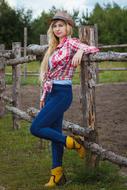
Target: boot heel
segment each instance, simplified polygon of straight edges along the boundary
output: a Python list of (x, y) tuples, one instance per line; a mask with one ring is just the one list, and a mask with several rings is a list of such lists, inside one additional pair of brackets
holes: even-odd
[(43, 186), (48, 187), (50, 187), (61, 186), (65, 184), (66, 183), (66, 179), (64, 173), (63, 174), (63, 169), (60, 165), (59, 167), (57, 167), (51, 170), (51, 176), (49, 180), (50, 181)]
[(81, 145), (83, 145), (83, 141), (80, 136), (75, 136), (77, 135), (73, 136), (75, 135), (72, 136), (74, 140), (75, 140)]
[(66, 147), (69, 149), (75, 149), (78, 153), (81, 159), (82, 158), (83, 159), (84, 158), (86, 154), (86, 150), (83, 145), (81, 140), (80, 137), (75, 136), (77, 137), (67, 136), (66, 141)]
[(64, 173), (58, 183), (56, 183), (57, 186), (61, 186), (65, 184), (66, 184), (67, 181), (65, 176)]

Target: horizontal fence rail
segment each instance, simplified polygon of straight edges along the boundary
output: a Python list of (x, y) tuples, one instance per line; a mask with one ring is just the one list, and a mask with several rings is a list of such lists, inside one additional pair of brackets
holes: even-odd
[(120, 44), (118, 45), (101, 45), (97, 46), (101, 49), (105, 49), (114, 48), (126, 48), (127, 46), (127, 44)]

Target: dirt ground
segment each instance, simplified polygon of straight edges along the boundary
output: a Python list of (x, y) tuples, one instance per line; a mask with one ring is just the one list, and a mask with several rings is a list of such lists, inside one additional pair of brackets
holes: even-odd
[[(103, 147), (125, 156), (127, 156), (127, 83), (123, 83), (117, 84), (119, 83), (115, 84), (111, 84), (99, 85), (96, 88), (96, 102), (97, 120), (97, 124), (99, 136), (99, 142)], [(75, 123), (82, 124), (82, 117), (80, 101), (80, 88), (78, 85), (74, 85), (76, 86), (73, 86), (73, 102), (70, 108), (65, 114), (65, 119)], [(39, 108), (39, 96), (40, 92), (39, 87), (34, 86), (30, 86), (26, 85), (28, 86), (22, 86), (21, 94), (22, 100), (22, 109), (25, 110), (29, 107), (34, 107)], [(10, 93), (10, 88), (8, 88), (7, 93), (11, 94)]]

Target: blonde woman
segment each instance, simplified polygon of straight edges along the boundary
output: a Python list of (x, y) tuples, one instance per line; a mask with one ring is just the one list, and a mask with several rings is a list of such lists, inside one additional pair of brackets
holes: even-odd
[(52, 163), (51, 176), (48, 183), (45, 184), (46, 187), (53, 187), (57, 185), (63, 185), (66, 181), (62, 166), (62, 160), (64, 148), (65, 147), (69, 149), (75, 149), (78, 153), (82, 159), (85, 155), (85, 151), (84, 147), (77, 142), (77, 140), (70, 136), (67, 136), (62, 133), (62, 124), (64, 112), (70, 107), (72, 100), (72, 78), (76, 67), (80, 64), (83, 53), (87, 54), (90, 53), (95, 53), (99, 51), (96, 47), (83, 44), (76, 38), (71, 38), (72, 34), (72, 29), (74, 25), (74, 22), (70, 16), (70, 15), (63, 11), (58, 11), (55, 15), (52, 20), (51, 24), (48, 31), (49, 47), (46, 53), (42, 62), (41, 67), (40, 77), (43, 82), (43, 93), (40, 102), (40, 112), (34, 120), (30, 129), (32, 134), (40, 138), (51, 140), (52, 144)]

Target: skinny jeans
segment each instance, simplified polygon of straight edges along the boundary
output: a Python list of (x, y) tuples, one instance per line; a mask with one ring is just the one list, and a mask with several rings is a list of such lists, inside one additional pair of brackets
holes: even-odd
[(72, 86), (70, 85), (53, 84), (52, 90), (51, 92), (47, 94), (44, 107), (43, 107), (33, 121), (31, 126), (30, 130), (33, 135), (37, 137), (46, 139), (51, 141), (52, 143), (52, 168), (59, 167), (57, 166), (62, 166), (62, 159), (64, 150), (64, 146), (66, 146), (66, 134), (65, 136), (62, 132), (62, 124), (64, 112), (70, 107), (72, 100)]

